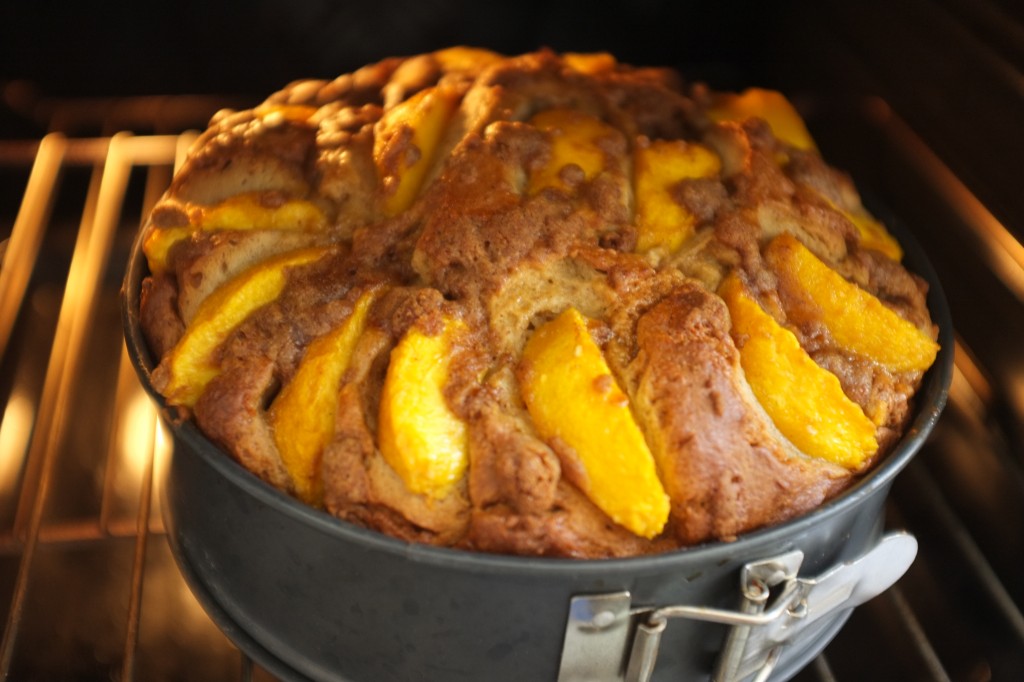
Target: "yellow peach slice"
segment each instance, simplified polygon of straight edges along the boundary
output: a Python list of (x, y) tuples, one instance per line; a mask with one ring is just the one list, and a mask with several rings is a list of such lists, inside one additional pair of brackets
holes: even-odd
[(459, 71), (475, 73), (489, 65), (501, 60), (502, 56), (495, 52), (486, 49), (463, 46), (456, 46), (434, 52), (433, 56), (445, 71)]
[(317, 111), (316, 107), (307, 105), (289, 104), (264, 104), (254, 108), (253, 112), (262, 119), (280, 117), (287, 121), (296, 122), (306, 121)]
[(365, 327), (367, 313), (374, 299), (374, 292), (367, 292), (359, 298), (350, 316), (334, 330), (314, 340), (307, 349), (294, 375), (275, 399), (269, 410), (269, 419), (283, 464), (292, 478), (296, 493), (301, 500), (314, 505), (320, 505), (323, 495), (323, 483), (320, 473), (320, 463), (323, 451), (333, 438), (340, 385), (344, 374), (348, 367), (356, 344)]
[(677, 250), (685, 240), (694, 233), (695, 217), (672, 197), (672, 188), (681, 181), (713, 176), (721, 170), (721, 162), (718, 155), (703, 145), (677, 140), (658, 140), (646, 145), (638, 145), (634, 155), (634, 174), (638, 235), (637, 251), (646, 251), (659, 246), (670, 253)]
[(419, 193), (428, 171), (431, 167), (444, 130), (458, 103), (458, 95), (443, 86), (423, 90), (387, 111), (377, 124), (373, 154), (384, 189), (383, 209), (386, 215), (393, 216), (409, 208)]
[(870, 215), (866, 210), (862, 209), (857, 211), (850, 211), (842, 210), (843, 214), (856, 226), (860, 235), (860, 247), (876, 250), (893, 260), (898, 261), (902, 260), (903, 254), (902, 248), (895, 238), (887, 231), (883, 224)]
[(878, 251), (889, 258), (896, 261), (902, 260), (903, 254), (902, 248), (895, 238), (887, 231), (884, 225), (873, 217), (865, 208), (861, 207), (855, 210), (848, 210), (840, 206), (824, 195), (818, 195), (832, 208), (840, 213), (855, 225), (859, 235), (861, 247)]
[(771, 266), (784, 281), (792, 281), (800, 295), (820, 310), (820, 319), (840, 347), (852, 353), (866, 357), (894, 371), (924, 371), (934, 362), (939, 346), (929, 335), (885, 305), (877, 298), (844, 278), (819, 259), (792, 235), (785, 233), (775, 238), (766, 249), (765, 256)]
[(776, 91), (754, 88), (749, 88), (741, 94), (724, 94), (719, 96), (712, 107), (708, 110), (708, 116), (715, 121), (740, 121), (753, 117), (761, 118), (768, 123), (777, 139), (798, 149), (810, 151), (815, 150), (816, 146), (803, 120), (795, 108), (784, 95)]
[(247, 193), (232, 197), (216, 205), (202, 208), (193, 212), (193, 224), (204, 230), (240, 230), (253, 229), (276, 230), (304, 230), (309, 231), (321, 229), (326, 221), (323, 211), (315, 204), (307, 200), (289, 199), (274, 205), (267, 205), (261, 202), (260, 193)]
[(581, 169), (585, 180), (591, 180), (606, 168), (606, 153), (600, 144), (600, 140), (620, 135), (618, 131), (595, 117), (576, 110), (559, 108), (540, 111), (530, 119), (529, 123), (549, 135), (551, 142), (551, 154), (546, 164), (532, 173), (529, 179), (528, 192), (534, 194), (547, 187), (552, 187), (565, 190), (569, 189), (561, 175), (565, 167), (573, 164)]
[(546, 440), (560, 442), (560, 455), (576, 457), (581, 480), (575, 481), (592, 502), (616, 522), (639, 536), (650, 538), (661, 532), (668, 518), (670, 503), (657, 473), (654, 458), (630, 410), (629, 400), (612, 375), (600, 348), (589, 333), (587, 319), (576, 310), (571, 308), (535, 331), (525, 346), (520, 371), (523, 398), (538, 433)]
[(846, 396), (837, 377), (816, 364), (800, 345), (795, 335), (777, 323), (746, 290), (734, 272), (724, 280), (719, 292), (729, 308), (732, 324), (732, 333), (739, 347), (741, 365), (753, 393), (781, 433), (806, 454), (819, 457), (852, 470), (858, 470), (878, 449), (874, 424), (859, 406)]
[(161, 228), (151, 228), (143, 243), (143, 251), (147, 259), (150, 271), (154, 274), (160, 274), (166, 271), (168, 266), (168, 255), (170, 250), (175, 244), (188, 238), (194, 232), (194, 228), (190, 225)]
[(156, 274), (166, 271), (168, 254), (173, 245), (187, 238), (198, 230), (204, 231), (227, 230), (281, 230), (314, 231), (322, 229), (327, 221), (324, 212), (315, 204), (307, 200), (290, 199), (271, 205), (266, 205), (261, 199), (260, 193), (247, 193), (234, 196), (212, 206), (187, 205), (190, 224), (184, 225), (151, 229), (142, 246), (151, 271)]
[(311, 262), (323, 256), (327, 249), (315, 248), (289, 253), (266, 261), (245, 271), (212, 293), (199, 308), (191, 323), (178, 343), (167, 356), (168, 381), (162, 392), (170, 404), (193, 407), (207, 385), (220, 371), (213, 357), (216, 349), (252, 312), (276, 299), (286, 285), (288, 269)]
[(568, 66), (574, 70), (586, 74), (594, 74), (613, 70), (617, 66), (617, 62), (614, 56), (607, 52), (589, 53), (577, 53), (569, 52), (562, 55), (563, 59)]
[(378, 433), (378, 442), (381, 455), (396, 472), (410, 491), (435, 499), (443, 499), (464, 476), (468, 463), (468, 438), (466, 425), (456, 416), (448, 405), (444, 393), (449, 376), (452, 348), (458, 337), (465, 332), (464, 322), (447, 318), (441, 334), (429, 335), (414, 327), (402, 338), (392, 352), (380, 399)]

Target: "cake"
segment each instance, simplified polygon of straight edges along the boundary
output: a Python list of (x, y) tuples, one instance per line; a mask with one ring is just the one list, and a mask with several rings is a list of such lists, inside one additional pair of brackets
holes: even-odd
[(902, 266), (902, 247), (864, 207), (850, 177), (826, 164), (795, 108), (779, 93), (758, 89), (721, 94), (667, 69), (629, 67), (607, 54), (536, 52), (508, 58), (483, 49), (456, 47), (414, 57), (386, 59), (332, 80), (297, 80), (251, 110), (216, 113), (146, 221), (142, 242), (149, 269), (142, 291), (141, 324), (157, 364), (150, 379), (170, 407), (265, 483), (340, 519), (405, 540), (471, 551), (581, 558), (634, 556), (725, 540), (805, 514), (848, 487), (890, 451), (905, 430), (915, 394), (938, 349), (923, 280)]

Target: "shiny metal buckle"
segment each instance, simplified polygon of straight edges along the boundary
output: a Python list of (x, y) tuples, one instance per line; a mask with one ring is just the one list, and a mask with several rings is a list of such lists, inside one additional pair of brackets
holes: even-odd
[(558, 682), (650, 682), (654, 671), (661, 638), (671, 619), (682, 618), (731, 625), (711, 679), (715, 682), (738, 682), (750, 679), (761, 682), (770, 678), (785, 647), (825, 616), (856, 607), (889, 588), (906, 572), (917, 554), (917, 540), (910, 534), (898, 532), (884, 536), (871, 550), (855, 560), (838, 564), (813, 579), (797, 576), (804, 557), (799, 550), (745, 564), (740, 575), (741, 601), (737, 611), (698, 606), (679, 605), (634, 607), (629, 591), (572, 597), (567, 621)]

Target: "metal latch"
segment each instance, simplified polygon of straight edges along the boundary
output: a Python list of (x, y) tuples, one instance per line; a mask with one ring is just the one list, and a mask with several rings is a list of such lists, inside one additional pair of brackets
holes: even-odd
[(737, 611), (700, 606), (679, 605), (635, 607), (628, 591), (572, 597), (557, 682), (649, 682), (654, 671), (661, 639), (670, 619), (681, 618), (731, 625), (711, 678), (716, 682), (738, 682), (752, 678), (758, 682), (769, 679), (785, 647), (825, 616), (857, 606), (886, 590), (907, 571), (917, 553), (917, 540), (910, 534), (898, 532), (884, 536), (871, 550), (855, 560), (836, 565), (814, 578), (798, 577), (804, 554), (798, 550), (745, 564), (740, 574), (741, 598)]

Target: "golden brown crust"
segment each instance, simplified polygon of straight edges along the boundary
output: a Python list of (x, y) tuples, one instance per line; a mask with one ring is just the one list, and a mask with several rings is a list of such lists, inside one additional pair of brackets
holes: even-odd
[(274, 443), (271, 431), (262, 414), (266, 396), (273, 388), (274, 365), (268, 358), (258, 358), (239, 366), (229, 368), (210, 383), (193, 410), (197, 424), (210, 439), (229, 450), (241, 464), (264, 480), (287, 492), (292, 490), (293, 484)]
[(326, 508), (334, 514), (384, 531), (403, 539), (449, 546), (463, 538), (469, 519), (470, 507), (465, 484), (459, 485), (442, 499), (430, 499), (409, 493), (402, 481), (384, 460), (375, 446), (376, 410), (390, 352), (397, 340), (413, 325), (426, 330), (439, 326), (443, 299), (437, 290), (394, 288), (385, 293), (371, 314), (367, 330), (362, 334), (342, 386), (335, 421), (335, 438), (324, 452), (323, 471)]
[[(158, 390), (169, 380), (168, 355), (204, 303), (227, 282), (278, 254), (313, 245), (332, 245), (329, 255), (289, 270), (283, 292), (232, 329), (213, 354), (218, 371), (192, 410), (201, 429), (254, 473), (284, 490), (294, 490), (267, 416), (268, 403), (294, 376), (311, 342), (342, 326), (363, 293), (376, 292), (350, 365), (341, 377), (332, 437), (317, 459), (328, 513), (406, 540), (492, 552), (580, 557), (630, 556), (733, 536), (805, 513), (851, 483), (853, 473), (797, 450), (775, 427), (746, 382), (725, 304), (715, 293), (728, 274), (738, 271), (758, 301), (876, 422), (881, 454), (902, 434), (921, 372), (894, 373), (839, 349), (764, 251), (775, 235), (791, 233), (828, 265), (921, 329), (931, 329), (923, 282), (885, 254), (864, 246), (853, 215), (864, 209), (850, 179), (812, 152), (785, 143), (759, 118), (717, 122), (708, 114), (716, 95), (666, 69), (635, 69), (605, 56), (578, 63), (547, 50), (509, 58), (455, 51), (384, 60), (331, 81), (297, 80), (251, 111), (217, 113), (152, 215), (147, 230), (166, 237), (187, 233), (168, 247), (159, 272), (143, 284), (142, 325), (153, 352), (165, 359), (153, 374)], [(671, 518), (661, 535), (647, 541), (611, 521), (580, 488), (577, 458), (559, 458), (565, 444), (539, 436), (522, 399), (515, 368), (533, 330), (571, 306), (595, 321), (591, 333), (628, 397), (671, 500)], [(381, 395), (392, 351), (410, 329), (439, 335), (447, 319), (458, 319), (469, 329), (452, 348), (444, 401), (467, 429), (469, 467), (465, 478), (439, 499), (411, 493), (377, 446)], [(674, 181), (667, 195), (693, 219), (692, 233), (676, 251), (635, 252), (639, 241), (633, 155), (662, 139), (706, 146), (721, 164), (714, 174)], [(412, 127), (387, 118), (402, 103), (431, 88), (455, 102), (412, 205), (394, 215), (384, 208), (407, 164), (423, 156)], [(556, 157), (552, 134), (529, 122), (536, 112), (562, 107), (585, 113), (608, 127), (597, 142), (601, 167), (591, 177), (575, 162), (559, 169), (560, 187), (531, 187), (531, 179)], [(243, 194), (265, 209), (313, 206), (323, 219), (301, 229), (203, 226), (202, 212)]]
[(634, 398), (672, 502), (672, 515), (679, 541), (690, 544), (711, 538), (731, 537), (755, 527), (777, 523), (814, 507), (849, 483), (851, 476), (844, 468), (802, 455), (784, 443), (745, 385), (737, 351), (729, 334), (729, 317), (723, 301), (689, 282), (658, 303), (637, 322), (638, 355), (628, 369), (635, 386)]
[(183, 333), (185, 328), (178, 311), (178, 289), (172, 277), (165, 275), (148, 277), (142, 284), (140, 303), (140, 323), (149, 346), (155, 357), (160, 358), (172, 349)]
[(177, 310), (186, 325), (190, 322), (203, 302), (208, 296), (225, 283), (245, 270), (278, 254), (315, 245), (324, 241), (321, 236), (302, 232), (263, 230), (249, 231), (228, 231), (207, 233), (181, 243), (173, 252), (178, 293)]

